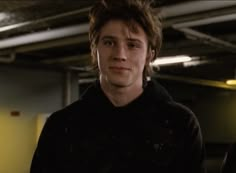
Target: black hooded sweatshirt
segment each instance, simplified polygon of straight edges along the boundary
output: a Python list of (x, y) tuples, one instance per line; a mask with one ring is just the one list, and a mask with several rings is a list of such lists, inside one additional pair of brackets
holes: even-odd
[(81, 99), (62, 109), (52, 114), (48, 119), (41, 133), (37, 147), (33, 157), (30, 173), (123, 173), (127, 172), (132, 173), (140, 172), (147, 173), (199, 173), (205, 172), (204, 164), (205, 154), (205, 149), (198, 120), (191, 110), (180, 104), (175, 102), (161, 85), (153, 81), (149, 81), (140, 96), (126, 106), (120, 107), (115, 107), (105, 95), (101, 89), (99, 82), (95, 82), (92, 86), (87, 89)]

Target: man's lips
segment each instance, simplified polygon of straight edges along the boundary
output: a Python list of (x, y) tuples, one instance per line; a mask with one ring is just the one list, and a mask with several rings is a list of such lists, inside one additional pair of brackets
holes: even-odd
[(129, 70), (131, 69), (126, 67), (120, 66), (110, 66), (109, 68), (113, 70)]

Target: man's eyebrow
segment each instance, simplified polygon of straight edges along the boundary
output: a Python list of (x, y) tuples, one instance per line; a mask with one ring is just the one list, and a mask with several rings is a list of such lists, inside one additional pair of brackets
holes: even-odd
[(101, 38), (102, 40), (107, 39), (116, 39), (116, 37), (114, 36), (108, 35), (106, 35)]
[(136, 42), (143, 44), (143, 41), (139, 40), (140, 39), (131, 38), (127, 38), (127, 41)]
[[(138, 39), (134, 38), (127, 38), (126, 41), (140, 43), (140, 44), (144, 44), (144, 42)], [(108, 39), (117, 40), (118, 38), (114, 36), (110, 35), (106, 35), (102, 37), (101, 40)]]

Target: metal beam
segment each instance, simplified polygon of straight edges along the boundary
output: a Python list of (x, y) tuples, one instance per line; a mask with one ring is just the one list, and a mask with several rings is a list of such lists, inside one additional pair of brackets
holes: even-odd
[(163, 19), (180, 16), (183, 15), (187, 15), (195, 13), (205, 12), (206, 11), (219, 9), (228, 7), (235, 6), (236, 5), (236, 1), (228, 0), (221, 0), (223, 1), (215, 0), (209, 0), (207, 1), (195, 1), (180, 3), (175, 5), (163, 7), (161, 9), (161, 13), (160, 11), (161, 16)]
[(85, 23), (85, 24), (76, 25), (47, 31), (38, 32), (33, 34), (29, 34), (18, 36), (12, 38), (4, 39), (0, 41), (0, 49), (5, 49), (13, 47), (15, 47), (23, 45), (46, 41), (68, 37), (87, 33), (89, 28), (89, 24)]
[(180, 31), (184, 33), (189, 38), (197, 40), (195, 41), (200, 41), (204, 43), (205, 44), (209, 44), (216, 47), (223, 48), (233, 53), (236, 53), (236, 45), (235, 45), (231, 43), (214, 37), (204, 33), (202, 33), (198, 31), (188, 28), (175, 28), (175, 29)]
[(72, 37), (68, 37), (55, 40), (50, 40), (45, 42), (41, 42), (33, 44), (25, 45), (17, 47), (14, 50), (14, 52), (18, 53), (22, 53), (31, 51), (35, 51), (44, 49), (53, 48), (64, 46), (72, 45), (77, 44), (77, 45), (81, 43), (88, 42), (88, 35), (86, 34), (82, 35), (77, 35)]
[(230, 14), (219, 16), (210, 17), (202, 19), (191, 21), (184, 22), (182, 23), (178, 23), (173, 25), (174, 28), (182, 28), (198, 26), (204, 25), (217, 23), (231, 21), (236, 20), (236, 13), (232, 14)]

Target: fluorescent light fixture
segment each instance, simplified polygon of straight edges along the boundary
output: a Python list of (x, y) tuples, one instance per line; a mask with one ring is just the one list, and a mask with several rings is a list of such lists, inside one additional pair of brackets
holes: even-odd
[(166, 65), (170, 64), (181, 63), (189, 61), (193, 60), (192, 59), (192, 58), (186, 55), (177, 55), (179, 56), (165, 57), (161, 57), (157, 58), (154, 62), (151, 62), (152, 67), (153, 66)]
[(204, 64), (211, 62), (207, 60), (201, 60), (195, 59), (197, 60), (192, 59), (192, 61), (183, 62), (183, 66), (185, 67), (189, 67), (196, 66)]
[(236, 86), (236, 80), (234, 79), (230, 79), (226, 81), (227, 86), (228, 85), (232, 85)]

